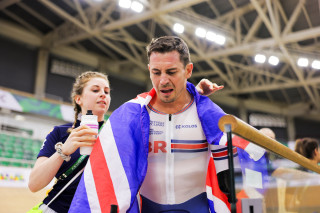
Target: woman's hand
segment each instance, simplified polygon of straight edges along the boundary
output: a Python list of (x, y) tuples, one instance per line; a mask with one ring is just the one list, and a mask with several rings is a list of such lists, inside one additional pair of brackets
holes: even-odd
[(68, 138), (65, 142), (62, 147), (62, 153), (66, 155), (70, 155), (76, 151), (79, 147), (86, 146), (92, 146), (95, 144), (97, 137), (97, 133), (89, 127), (85, 125), (82, 125), (72, 130)]
[(198, 84), (196, 87), (196, 88), (199, 93), (199, 94), (203, 95), (208, 96), (219, 90), (223, 89), (224, 87), (223, 85), (219, 86), (215, 83), (213, 83), (207, 79), (202, 79)]
[[(38, 191), (48, 185), (57, 173), (63, 162), (64, 162), (60, 155), (56, 152), (50, 157), (39, 157), (36, 162), (31, 172), (28, 185), (30, 190), (34, 192)], [(72, 130), (68, 138), (62, 146), (62, 152), (66, 155), (70, 155), (76, 151), (79, 147), (84, 146), (93, 146), (95, 143), (97, 137), (97, 133), (93, 130), (87, 126), (84, 125), (79, 127)]]

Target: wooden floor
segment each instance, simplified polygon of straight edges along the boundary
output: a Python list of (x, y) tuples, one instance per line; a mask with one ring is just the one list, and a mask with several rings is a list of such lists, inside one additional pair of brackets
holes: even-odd
[(46, 188), (38, 192), (34, 193), (30, 192), (28, 188), (15, 188), (9, 187), (11, 188), (0, 187), (0, 213), (25, 213), (32, 208), (32, 207), (41, 202), (46, 195)]
[[(305, 213), (309, 213), (320, 212), (319, 195), (320, 190), (320, 186), (314, 186), (308, 187), (288, 187), (284, 189), (279, 191), (280, 188), (268, 189), (265, 195), (267, 199), (266, 200), (267, 213), (298, 213), (302, 212)], [(0, 213), (25, 213), (29, 210), (34, 206), (42, 201), (46, 195), (47, 188), (35, 193), (30, 192), (28, 188), (11, 188), (0, 187)], [(281, 202), (278, 200), (279, 196), (282, 197)], [(282, 194), (278, 193), (282, 190)]]

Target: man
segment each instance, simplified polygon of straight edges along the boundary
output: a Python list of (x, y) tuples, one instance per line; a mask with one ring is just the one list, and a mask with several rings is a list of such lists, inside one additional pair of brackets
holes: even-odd
[[(151, 42), (147, 49), (149, 63), (148, 67), (153, 87), (156, 91), (156, 95), (150, 102), (147, 109), (150, 117), (150, 126), (148, 166), (147, 174), (140, 191), (142, 199), (142, 212), (154, 212), (167, 211), (177, 209), (184, 209), (190, 212), (209, 212), (209, 208), (207, 200), (205, 184), (210, 154), (205, 134), (202, 129), (202, 125), (197, 114), (196, 102), (187, 89), (187, 80), (192, 76), (193, 65), (191, 62), (187, 45), (180, 38), (174, 37), (161, 37)], [(220, 116), (224, 115), (223, 111), (218, 107), (216, 113)], [(223, 133), (218, 131), (217, 137), (221, 137)], [(190, 209), (194, 206), (194, 210)]]
[[(228, 212), (227, 196), (221, 193), (220, 189), (228, 194), (228, 167), (226, 162), (227, 154), (226, 141), (218, 126), (218, 121), (226, 113), (206, 97), (200, 96), (193, 85), (186, 81), (192, 76), (193, 65), (190, 59), (189, 49), (183, 40), (177, 37), (166, 36), (152, 40), (147, 49), (149, 63), (148, 67), (153, 88), (150, 92), (140, 95), (135, 99), (126, 103), (113, 113), (105, 127), (101, 130), (99, 138), (101, 143), (97, 142), (94, 148), (72, 204), (70, 212), (108, 212), (112, 203), (118, 205), (120, 212), (139, 212), (138, 201), (142, 207), (141, 213), (176, 212), (209, 213), (209, 204), (212, 212)], [(220, 186), (205, 186), (209, 183), (217, 184), (217, 172)], [(215, 161), (214, 165), (210, 159), (211, 151)], [(136, 192), (140, 192), (141, 200), (136, 198)], [(106, 160), (101, 160), (102, 152)], [(109, 181), (113, 184), (105, 184)]]

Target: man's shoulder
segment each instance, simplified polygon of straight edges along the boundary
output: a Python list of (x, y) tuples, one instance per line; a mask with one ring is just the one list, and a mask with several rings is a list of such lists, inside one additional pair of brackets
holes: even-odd
[[(145, 106), (149, 103), (154, 94), (154, 90), (149, 91), (151, 92), (146, 92), (139, 94), (134, 98), (124, 103), (113, 112), (115, 112), (121, 110), (139, 109)], [(141, 110), (137, 110), (139, 111)]]
[(151, 91), (142, 93), (137, 95), (137, 97), (133, 99), (132, 99), (125, 103), (125, 104), (128, 103), (134, 103), (138, 104), (142, 105), (140, 106), (145, 105), (150, 102), (151, 98), (155, 95), (155, 91), (153, 88)]
[(218, 105), (212, 100), (208, 97), (207, 96), (199, 95), (199, 99), (198, 104), (200, 104), (204, 106), (205, 107), (212, 108), (216, 110), (223, 111), (219, 105)]
[(126, 102), (119, 106), (111, 115), (109, 119), (112, 119), (116, 117), (118, 118), (121, 117), (127, 117), (128, 119), (133, 118), (137, 115), (141, 113), (142, 105), (143, 107), (142, 100), (133, 99), (131, 100)]

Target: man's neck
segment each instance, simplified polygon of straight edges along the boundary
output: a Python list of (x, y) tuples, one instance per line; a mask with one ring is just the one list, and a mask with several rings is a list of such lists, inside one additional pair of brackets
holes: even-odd
[(187, 92), (182, 96), (184, 97), (178, 98), (180, 99), (173, 102), (167, 103), (166, 103), (162, 101), (156, 96), (150, 101), (150, 103), (154, 108), (163, 113), (169, 114), (173, 114), (178, 112), (180, 111), (188, 105), (192, 99), (191, 94), (188, 92)]

